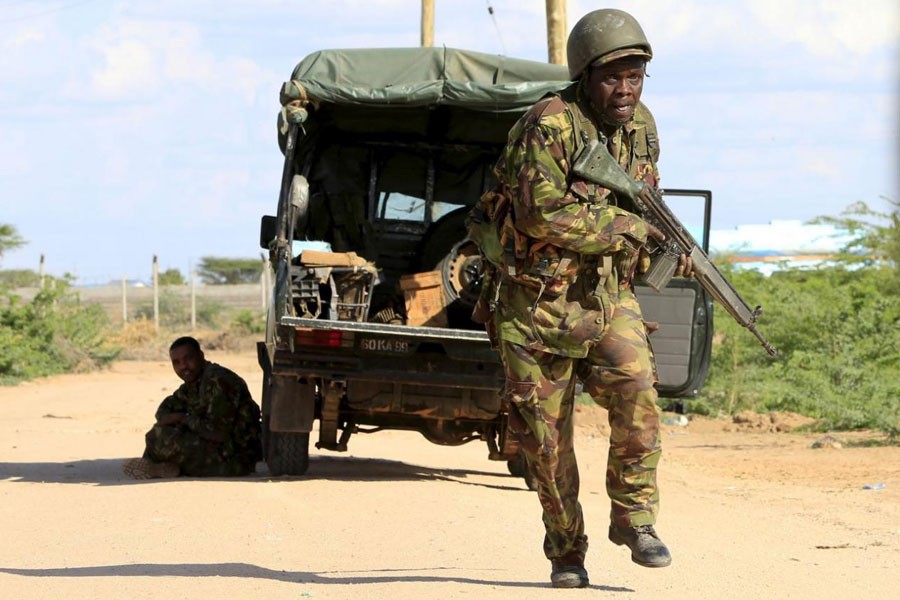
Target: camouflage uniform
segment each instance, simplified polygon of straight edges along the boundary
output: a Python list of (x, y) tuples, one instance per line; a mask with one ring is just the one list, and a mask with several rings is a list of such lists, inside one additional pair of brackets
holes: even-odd
[[(262, 457), (260, 437), (260, 412), (243, 379), (233, 372), (215, 363), (207, 362), (201, 377), (193, 383), (185, 383), (162, 402), (156, 413), (157, 424), (146, 434), (146, 448), (143, 457), (152, 461), (178, 464), (182, 474), (190, 476), (237, 476), (252, 473), (258, 460)], [(183, 414), (187, 417), (177, 425), (162, 425), (158, 422), (169, 414)]]
[(544, 545), (546, 557), (559, 564), (582, 565), (587, 544), (579, 500), (579, 479), (572, 439), (573, 396), (577, 377), (596, 402), (608, 409), (611, 431), (606, 482), (614, 524), (624, 527), (654, 524), (657, 510), (656, 468), (660, 455), (655, 363), (631, 280), (648, 234), (646, 224), (605, 188), (568, 175), (575, 155), (589, 136), (598, 135), (631, 176), (656, 185), (658, 149), (655, 124), (646, 106), (639, 105), (632, 120), (606, 138), (587, 117), (586, 102), (577, 82), (561, 93), (536, 103), (511, 130), (508, 144), (495, 168), (499, 183), (481, 199), (486, 214), (505, 201), (509, 207), (501, 226), (501, 242), (507, 250), (507, 268), (500, 274), (492, 323), (507, 376), (505, 395), (510, 405), (510, 429), (519, 438), (542, 504), (546, 535)]

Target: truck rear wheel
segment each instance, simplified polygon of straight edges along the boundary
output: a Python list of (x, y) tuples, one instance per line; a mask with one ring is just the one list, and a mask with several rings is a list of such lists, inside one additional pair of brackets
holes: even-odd
[(507, 466), (511, 475), (515, 477), (520, 477), (524, 479), (526, 484), (530, 490), (536, 490), (536, 486), (533, 480), (533, 478), (528, 468), (524, 454), (520, 450), (517, 454), (515, 458), (507, 461)]
[(266, 431), (266, 443), (267, 447), (266, 460), (269, 472), (272, 476), (293, 475), (298, 476), (306, 473), (309, 465), (309, 432), (278, 432)]

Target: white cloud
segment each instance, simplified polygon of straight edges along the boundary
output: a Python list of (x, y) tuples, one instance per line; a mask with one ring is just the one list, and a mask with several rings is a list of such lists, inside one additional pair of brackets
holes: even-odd
[[(611, 0), (606, 4), (630, 12), (640, 21), (655, 51), (657, 64), (689, 61), (697, 68), (712, 61), (729, 61), (734, 69), (745, 69), (756, 81), (772, 70), (797, 73), (796, 79), (840, 80), (853, 81), (864, 68), (871, 78), (896, 83), (898, 51), (900, 47), (900, 4), (893, 0), (870, 0), (863, 3), (843, 0), (755, 0), (743, 2), (722, 2), (718, 0), (680, 0), (675, 8), (660, 9), (657, 3), (647, 0)], [(570, 3), (569, 23), (573, 25), (580, 16), (596, 7), (587, 2)], [(738, 77), (725, 66), (721, 74), (725, 77)]]
[(4, 128), (4, 132), (0, 139), (0, 177), (12, 176), (32, 169), (32, 163), (29, 156), (21, 150), (27, 141), (27, 133), (23, 128), (13, 126)]
[(175, 91), (174, 86), (180, 86), (181, 90), (204, 94), (216, 91), (236, 91), (246, 105), (255, 102), (258, 89), (263, 85), (278, 85), (273, 83), (277, 78), (250, 58), (238, 56), (218, 56), (206, 46), (202, 35), (196, 26), (188, 23), (157, 20), (118, 19), (110, 23), (85, 42), (86, 47), (101, 55), (102, 63), (91, 74), (92, 91), (103, 100), (125, 100), (144, 99), (162, 92), (169, 94)]
[(21, 32), (7, 40), (5, 46), (9, 48), (19, 48), (28, 44), (42, 42), (46, 39), (45, 32), (33, 30), (27, 30)]
[(115, 99), (140, 95), (156, 89), (159, 83), (158, 70), (153, 52), (146, 44), (136, 40), (125, 40), (118, 43), (98, 48), (106, 60), (103, 68), (92, 75), (93, 88), (101, 97)]
[(174, 80), (207, 82), (214, 76), (215, 64), (215, 57), (211, 52), (203, 47), (199, 32), (194, 27), (169, 27), (160, 43), (160, 51), (164, 58), (164, 72), (167, 77)]
[(844, 172), (844, 161), (838, 148), (818, 148), (804, 147), (798, 149), (796, 156), (796, 165), (804, 172), (814, 176), (818, 176), (822, 179), (838, 182), (841, 178), (847, 176)]
[(214, 173), (210, 179), (208, 187), (210, 192), (205, 195), (204, 203), (210, 208), (215, 206), (222, 210), (227, 209), (222, 200), (232, 194), (234, 190), (246, 187), (250, 181), (251, 177), (247, 169), (242, 169), (220, 170)]
[(759, 0), (747, 4), (768, 33), (784, 43), (799, 43), (812, 54), (821, 57), (835, 59), (848, 55), (855, 58), (865, 57), (882, 48), (896, 46), (900, 29), (898, 4), (891, 0), (868, 0), (864, 3), (841, 0)]

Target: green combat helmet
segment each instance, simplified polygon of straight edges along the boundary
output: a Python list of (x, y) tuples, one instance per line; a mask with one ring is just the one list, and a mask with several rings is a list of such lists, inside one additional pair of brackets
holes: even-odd
[(600, 9), (588, 13), (577, 22), (570, 33), (567, 44), (567, 56), (570, 78), (575, 80), (591, 65), (601, 65), (626, 56), (643, 56), (649, 61), (652, 57), (652, 49), (641, 27), (634, 17), (623, 11), (615, 9)]

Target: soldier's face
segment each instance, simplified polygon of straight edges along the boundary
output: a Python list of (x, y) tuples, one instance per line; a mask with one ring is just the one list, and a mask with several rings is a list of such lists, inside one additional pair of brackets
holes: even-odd
[(626, 57), (598, 67), (590, 68), (588, 74), (589, 78), (587, 88), (593, 105), (607, 123), (623, 125), (632, 118), (641, 96), (645, 72), (645, 63), (642, 58), (634, 57)]
[(205, 363), (205, 358), (203, 352), (189, 346), (185, 345), (170, 350), (170, 356), (172, 367), (180, 379), (187, 383), (191, 383), (197, 381), (202, 374)]

